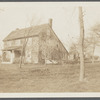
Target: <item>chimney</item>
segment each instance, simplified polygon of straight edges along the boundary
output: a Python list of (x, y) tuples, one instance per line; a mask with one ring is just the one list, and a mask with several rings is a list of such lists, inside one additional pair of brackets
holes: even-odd
[(50, 17), (49, 22), (49, 24), (52, 29), (52, 19)]
[(16, 28), (16, 30), (19, 30), (19, 28)]

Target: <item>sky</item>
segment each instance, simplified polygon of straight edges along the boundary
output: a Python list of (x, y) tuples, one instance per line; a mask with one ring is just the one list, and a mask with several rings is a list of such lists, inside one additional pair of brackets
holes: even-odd
[[(32, 2), (28, 3), (22, 2), (18, 3), (20, 2), (13, 3), (15, 2), (10, 3), (12, 2), (7, 3), (3, 2), (5, 3), (0, 3), (0, 8), (4, 10), (3, 12), (1, 9), (0, 14), (0, 48), (1, 50), (3, 48), (3, 44), (2, 40), (12, 31), (17, 29), (17, 28), (21, 29), (22, 28), (29, 27), (31, 22), (32, 22), (33, 25), (36, 25), (48, 23), (48, 19), (51, 18), (53, 19), (53, 27), (52, 27), (54, 31), (58, 37), (60, 39), (67, 49), (69, 49), (71, 43), (74, 43), (79, 36), (80, 32), (79, 23), (79, 19), (78, 6), (82, 6), (83, 10), (84, 18), (83, 16), (85, 31), (85, 35), (87, 34), (91, 27), (97, 23), (100, 23), (100, 3), (84, 3), (72, 2), (74, 3), (68, 2)], [(95, 54), (98, 55), (100, 55), (99, 53), (100, 49), (98, 46), (96, 50), (95, 49)]]

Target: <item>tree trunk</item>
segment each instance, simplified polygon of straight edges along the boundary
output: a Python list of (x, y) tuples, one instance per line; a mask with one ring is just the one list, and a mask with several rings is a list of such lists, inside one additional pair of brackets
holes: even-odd
[(23, 49), (22, 49), (20, 58), (20, 62), (19, 66), (21, 69), (21, 65), (23, 61)]
[(79, 15), (80, 29), (80, 81), (83, 81), (85, 76), (84, 62), (84, 31), (83, 18), (82, 11), (82, 7), (79, 7)]
[(21, 55), (19, 67), (21, 68), (21, 66), (23, 62), (24, 58), (23, 60), (23, 56), (25, 56), (25, 51), (26, 45), (28, 41), (28, 40), (29, 39), (25, 38), (21, 52)]
[(92, 57), (92, 62), (94, 65), (94, 54), (95, 48), (95, 44), (93, 44), (93, 48)]

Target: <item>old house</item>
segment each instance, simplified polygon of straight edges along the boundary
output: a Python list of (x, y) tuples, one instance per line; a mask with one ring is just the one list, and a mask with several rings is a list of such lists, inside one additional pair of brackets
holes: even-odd
[[(48, 24), (44, 24), (32, 27), (30, 27), (22, 29), (16, 29), (16, 30), (11, 32), (8, 36), (4, 38), (3, 43), (4, 41), (4, 49), (2, 51), (2, 63), (18, 63), (20, 60), (22, 53), (22, 49), (24, 45), (23, 62), (26, 63), (45, 63), (46, 60), (59, 62), (63, 61), (67, 61), (68, 59), (68, 53), (67, 51), (60, 40), (58, 38), (54, 32), (52, 28), (52, 19), (49, 19), (49, 23)], [(26, 44), (26, 45), (23, 44), (27, 43)]]

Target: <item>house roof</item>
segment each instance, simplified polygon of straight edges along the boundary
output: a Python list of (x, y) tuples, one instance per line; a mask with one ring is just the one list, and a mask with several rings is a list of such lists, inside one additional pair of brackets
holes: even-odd
[(65, 47), (61, 41), (58, 37), (50, 26), (49, 24), (41, 24), (43, 25), (39, 25), (37, 26), (31, 27), (20, 29), (16, 29), (16, 30), (11, 32), (7, 37), (5, 37), (3, 41), (8, 41), (12, 40), (19, 39), (27, 37), (38, 36), (40, 32), (47, 32), (47, 30), (45, 29), (49, 28), (58, 40), (62, 45), (68, 54), (68, 51)]
[(7, 51), (14, 50), (21, 50), (22, 48), (22, 46), (10, 46), (12, 47), (7, 47), (3, 49), (3, 51)]
[(31, 27), (20, 29), (16, 29), (16, 30), (11, 32), (7, 37), (5, 37), (3, 41), (7, 41), (17, 39), (28, 37), (35, 36), (39, 34), (40, 32), (44, 32), (47, 30), (45, 30), (48, 26), (48, 24), (42, 24), (44, 25), (40, 25), (32, 27)]

